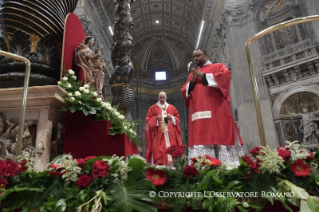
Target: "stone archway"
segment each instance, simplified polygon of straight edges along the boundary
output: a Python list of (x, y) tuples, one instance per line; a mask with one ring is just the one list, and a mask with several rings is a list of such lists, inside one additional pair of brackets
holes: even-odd
[[(277, 119), (281, 117), (282, 107), (286, 99), (295, 94), (303, 92), (312, 93), (318, 96), (319, 99), (319, 86), (317, 85), (313, 85), (311, 86), (302, 86), (288, 90), (288, 92), (283, 93), (280, 95), (278, 97), (274, 103), (273, 106), (273, 111), (274, 119)], [(313, 110), (312, 112), (314, 112)]]

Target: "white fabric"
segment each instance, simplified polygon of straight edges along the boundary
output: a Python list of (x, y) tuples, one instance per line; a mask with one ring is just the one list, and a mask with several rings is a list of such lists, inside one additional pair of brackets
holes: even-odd
[(187, 98), (191, 95), (188, 95), (189, 86), (190, 82), (188, 82), (186, 86), (186, 98)]
[[(162, 115), (163, 121), (167, 116), (167, 109), (169, 106), (169, 105), (166, 101), (164, 105), (160, 104), (159, 100), (156, 104), (162, 109)], [(163, 133), (164, 133), (165, 142), (166, 144), (166, 148), (170, 147), (170, 142), (168, 132), (167, 124), (164, 121), (164, 124), (165, 128)], [(171, 155), (168, 154), (168, 160), (171, 164), (172, 160), (172, 159)], [(158, 125), (159, 123), (157, 118), (157, 120), (157, 126), (160, 126)]]
[(189, 147), (189, 154), (188, 152), (189, 160), (189, 164), (191, 164), (191, 162), (190, 158), (192, 158), (198, 156), (203, 156), (207, 154), (208, 155), (212, 157), (214, 157), (218, 159), (223, 163), (228, 164), (230, 164), (234, 166), (239, 166), (239, 161), (238, 157), (242, 156), (244, 155), (237, 132), (234, 125), (233, 129), (235, 133), (235, 145), (231, 146), (217, 145), (195, 145), (191, 147)]
[(206, 77), (208, 84), (209, 87), (219, 88), (219, 87), (213, 75), (214, 74), (208, 74), (207, 72)]
[(198, 119), (202, 119), (211, 118), (211, 111), (201, 111), (197, 112), (193, 114), (192, 115), (192, 121), (194, 121)]

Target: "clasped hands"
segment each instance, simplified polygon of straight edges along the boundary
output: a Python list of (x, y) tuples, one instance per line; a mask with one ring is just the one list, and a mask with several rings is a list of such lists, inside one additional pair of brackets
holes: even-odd
[[(169, 113), (167, 116), (168, 120), (171, 120), (172, 118), (172, 117)], [(160, 115), (158, 115), (157, 118), (160, 122), (162, 118), (162, 116)]]
[(194, 82), (196, 81), (197, 77), (202, 78), (203, 77), (203, 73), (194, 68), (191, 69), (191, 70), (193, 74), (192, 77), (191, 82), (195, 83)]

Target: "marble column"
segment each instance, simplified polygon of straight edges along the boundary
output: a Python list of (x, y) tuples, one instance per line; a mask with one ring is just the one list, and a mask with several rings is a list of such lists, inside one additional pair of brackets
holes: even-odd
[[(249, 15), (249, 11), (244, 11), (244, 8), (240, 14), (230, 12), (227, 14), (236, 15), (245, 14), (244, 21), (239, 19), (238, 16), (236, 19), (231, 17), (227, 20), (237, 20), (237, 22), (230, 23), (226, 35), (226, 40), (229, 50), (232, 74), (232, 81), (233, 81), (235, 97), (233, 97), (231, 101), (235, 101), (238, 108), (239, 124), (241, 127), (241, 132), (244, 142), (249, 146), (257, 146), (261, 145), (257, 120), (256, 111), (254, 103), (253, 90), (248, 65), (245, 48), (246, 41), (256, 33), (256, 27), (252, 14), (248, 20)], [(263, 75), (262, 60), (258, 42), (255, 41), (251, 46), (251, 51), (252, 51), (255, 74), (255, 78), (258, 86), (259, 97), (263, 122), (266, 138), (266, 144), (273, 148), (278, 146), (278, 142), (276, 137), (272, 112), (269, 98), (267, 85)]]

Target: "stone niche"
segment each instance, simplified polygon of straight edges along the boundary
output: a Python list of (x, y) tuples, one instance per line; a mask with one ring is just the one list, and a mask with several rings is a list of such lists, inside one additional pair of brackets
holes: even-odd
[[(282, 101), (279, 112), (279, 117), (275, 118), (275, 123), (280, 143), (280, 145), (284, 145), (284, 140), (294, 141), (298, 140), (302, 147), (307, 148), (318, 148), (318, 138), (319, 132), (318, 128), (319, 118), (319, 98), (318, 94), (308, 91), (300, 91), (291, 94)], [(298, 89), (295, 90), (298, 91)]]

